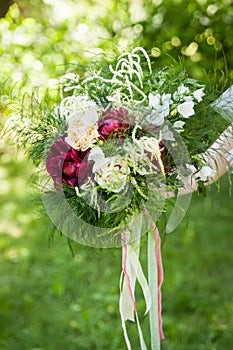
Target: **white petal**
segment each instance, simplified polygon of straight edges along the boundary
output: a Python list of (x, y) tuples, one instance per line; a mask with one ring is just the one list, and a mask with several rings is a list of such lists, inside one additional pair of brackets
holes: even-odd
[(205, 95), (204, 90), (204, 88), (199, 88), (201, 89), (196, 89), (198, 90), (194, 91), (193, 95), (195, 99), (199, 102), (202, 101), (202, 97)]
[(105, 158), (105, 156), (101, 148), (97, 146), (92, 149), (91, 150), (89, 154), (88, 159), (89, 161), (93, 160), (94, 162), (93, 168), (92, 170), (94, 174), (97, 170), (98, 170), (105, 164), (108, 162), (109, 158)]
[(87, 126), (93, 125), (93, 124), (97, 123), (98, 119), (98, 114), (96, 109), (94, 108), (90, 109), (86, 109), (85, 111), (85, 114), (83, 115), (82, 122)]
[(178, 88), (177, 90), (178, 94), (183, 94), (187, 92), (189, 92), (189, 88), (187, 87), (183, 84), (181, 84)]
[(177, 130), (176, 131), (180, 133), (184, 131), (183, 127), (185, 124), (186, 123), (180, 120), (178, 121), (176, 121), (173, 126), (175, 126), (173, 127)]
[(200, 171), (199, 174), (199, 176), (202, 181), (206, 181), (208, 177), (214, 177), (216, 173), (216, 170), (214, 170), (210, 167), (206, 165), (207, 166), (203, 166)]
[(162, 130), (161, 132), (162, 134), (162, 139), (169, 141), (175, 141), (174, 135), (173, 134), (171, 130), (170, 131), (167, 125), (165, 125)]
[(148, 97), (149, 101), (149, 107), (151, 107), (156, 108), (160, 103), (160, 95), (158, 94), (154, 95), (153, 93), (150, 93)]
[(180, 114), (185, 118), (187, 118), (195, 114), (194, 107), (194, 102), (192, 101), (186, 101), (182, 103), (183, 104), (178, 105), (177, 109)]
[(154, 126), (159, 126), (163, 124), (164, 122), (164, 116), (162, 114), (158, 113), (155, 112), (157, 111), (153, 112), (152, 113), (152, 114), (147, 116), (146, 119), (148, 122), (149, 123), (156, 125)]

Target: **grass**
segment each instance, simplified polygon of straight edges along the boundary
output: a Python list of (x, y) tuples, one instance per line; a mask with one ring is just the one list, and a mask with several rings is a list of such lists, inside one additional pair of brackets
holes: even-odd
[[(30, 200), (31, 189), (27, 182), (32, 170), (31, 166), (20, 153), (16, 158), (14, 148), (3, 147), (0, 151), (0, 235), (0, 350), (108, 350), (125, 350), (118, 309), (118, 285), (121, 268), (121, 251), (112, 249), (99, 251), (82, 246), (78, 249), (76, 257), (72, 258), (64, 237), (56, 236), (53, 243), (49, 246), (45, 226), (34, 216)], [(162, 345), (162, 350), (230, 350), (233, 339), (232, 249), (233, 200), (229, 195), (227, 177), (222, 180), (221, 193), (217, 194), (217, 187), (213, 184), (206, 200), (194, 194), (187, 217), (176, 231), (168, 236), (163, 247), (163, 257), (165, 276), (163, 287), (163, 308), (164, 330), (166, 338)], [(143, 316), (145, 304), (138, 289), (138, 307), (147, 341), (149, 345), (148, 318)], [(129, 332), (133, 340), (133, 349), (138, 350), (139, 347), (134, 324), (129, 324)], [(141, 258), (144, 264), (146, 257), (144, 244)]]

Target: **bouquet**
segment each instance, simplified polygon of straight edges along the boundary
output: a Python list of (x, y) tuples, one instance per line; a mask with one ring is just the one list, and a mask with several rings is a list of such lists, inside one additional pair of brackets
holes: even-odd
[[(146, 349), (146, 343), (143, 337), (136, 306), (135, 291), (136, 279), (142, 288), (146, 304), (146, 310), (150, 315), (151, 347), (160, 350), (160, 343), (163, 338), (161, 288), (163, 277), (160, 236), (156, 224), (166, 210), (166, 201), (174, 201), (174, 207), (166, 226), (166, 232), (171, 232), (179, 223), (186, 213), (192, 193), (180, 197), (193, 173), (200, 171), (197, 179), (200, 192), (204, 190), (204, 183), (216, 173), (200, 156), (227, 125), (227, 121), (218, 117), (219, 108), (226, 111), (221, 99), (213, 104), (217, 93), (209, 87), (189, 78), (181, 66), (155, 70), (146, 51), (140, 47), (136, 47), (133, 51), (124, 53), (114, 63), (98, 62), (82, 72), (69, 72), (60, 79), (59, 95), (56, 103), (46, 100), (46, 106), (32, 100), (28, 108), (23, 108), (20, 113), (8, 119), (6, 130), (13, 132), (18, 144), (26, 149), (29, 156), (39, 168), (41, 196), (45, 210), (55, 228), (67, 236), (70, 240), (86, 245), (103, 248), (122, 247), (122, 275), (120, 281), (120, 311), (123, 330), (128, 350), (132, 348), (127, 334), (126, 321), (136, 319), (141, 349)], [(148, 234), (148, 282), (145, 276), (139, 259), (140, 247), (140, 236)]]

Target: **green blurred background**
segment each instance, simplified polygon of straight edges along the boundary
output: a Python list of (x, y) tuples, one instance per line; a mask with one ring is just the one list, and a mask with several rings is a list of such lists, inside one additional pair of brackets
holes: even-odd
[[(7, 12), (7, 1), (0, 1), (0, 85), (0, 124), (9, 110), (8, 103), (12, 93), (20, 97), (38, 87), (42, 95), (46, 87), (55, 87), (60, 76), (76, 64), (86, 64), (94, 57), (104, 52), (110, 55), (123, 52), (137, 45), (144, 46), (154, 58), (158, 68), (171, 62), (170, 56), (181, 60), (192, 77), (203, 79), (203, 70), (209, 71), (211, 76), (217, 69), (220, 79), (222, 70), (225, 78), (233, 78), (233, 2), (229, 0), (216, 1), (198, 0), (189, 1), (179, 0), (113, 0), (98, 1), (66, 0), (17, 0)], [(46, 229), (34, 213), (31, 200), (34, 191), (29, 180), (34, 170), (32, 165), (21, 152), (17, 152), (11, 141), (0, 139), (0, 146), (0, 304), (0, 350), (64, 350), (105, 349), (118, 350), (125, 349), (118, 310), (118, 284), (121, 266), (121, 251), (116, 249), (99, 251), (80, 246), (74, 259), (70, 254), (65, 237), (55, 236), (54, 241), (49, 244)], [(230, 196), (230, 181), (227, 174), (218, 185), (214, 184), (208, 190), (208, 195), (205, 199), (194, 194), (187, 216), (179, 228), (167, 237), (163, 245), (163, 256), (165, 275), (163, 290), (164, 329), (166, 338), (162, 345), (162, 350), (230, 350), (233, 342), (232, 238), (233, 202)], [(137, 294), (139, 312), (148, 345), (149, 344), (148, 317), (143, 317), (145, 305), (139, 288)], [(133, 349), (139, 349), (135, 325), (129, 323), (129, 332), (133, 340)], [(141, 260), (146, 267), (146, 244), (144, 236)]]

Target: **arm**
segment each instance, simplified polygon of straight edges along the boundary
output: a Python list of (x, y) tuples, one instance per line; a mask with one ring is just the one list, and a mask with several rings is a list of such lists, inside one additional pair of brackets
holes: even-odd
[(233, 124), (232, 124), (224, 131), (216, 141), (203, 155), (203, 160), (214, 170), (216, 170), (216, 175), (210, 179), (207, 183), (207, 185), (208, 185), (214, 182), (227, 172), (229, 164), (228, 158), (229, 154), (229, 153), (233, 148)]
[[(204, 153), (200, 155), (206, 165), (213, 169), (215, 171), (215, 175), (213, 177), (209, 177), (207, 182), (204, 184), (207, 186), (218, 180), (222, 176), (228, 171), (229, 162), (228, 157), (230, 155), (229, 151), (233, 150), (233, 122), (220, 136), (208, 150)], [(184, 189), (179, 191), (179, 195), (184, 195), (192, 192), (197, 190), (198, 186), (198, 179), (201, 175), (201, 169), (199, 172), (194, 174), (190, 176), (185, 180), (186, 184)]]

